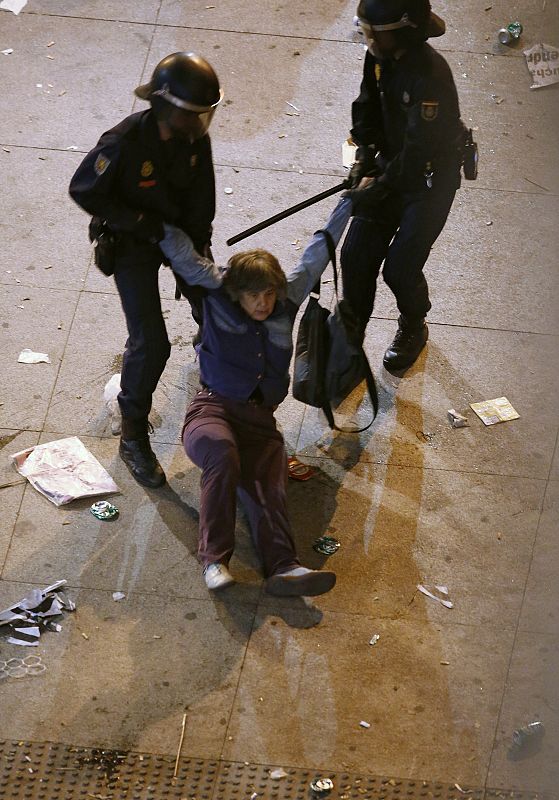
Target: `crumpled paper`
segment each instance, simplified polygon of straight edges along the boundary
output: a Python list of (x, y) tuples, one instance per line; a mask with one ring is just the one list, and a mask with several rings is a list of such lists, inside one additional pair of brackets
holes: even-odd
[(21, 600), (4, 610), (0, 612), (0, 627), (6, 626), (12, 634), (5, 640), (9, 643), (26, 646), (37, 646), (42, 629), (48, 628), (59, 631), (61, 627), (47, 618), (62, 614), (63, 610), (70, 611), (75, 611), (75, 604), (60, 589), (66, 584), (66, 580), (60, 580), (42, 590), (38, 589), (33, 589)]
[(44, 353), (36, 352), (26, 348), (21, 351), (18, 357), (18, 363), (34, 364), (39, 363), (51, 363), (48, 354)]
[(417, 588), (420, 592), (444, 606), (451, 609), (455, 606), (449, 598), (449, 592), (447, 587), (443, 585), (428, 585), (418, 584)]
[(87, 449), (77, 436), (63, 439), (35, 446), (11, 455), (12, 459), (18, 472), (29, 480), (32, 486), (57, 506), (65, 504), (82, 497), (92, 496), (121, 491), (106, 470)]

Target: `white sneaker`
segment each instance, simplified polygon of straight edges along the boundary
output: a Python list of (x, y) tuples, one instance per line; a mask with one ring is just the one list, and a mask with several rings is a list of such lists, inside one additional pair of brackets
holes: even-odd
[(272, 595), (281, 596), (315, 596), (330, 591), (336, 583), (336, 576), (334, 572), (313, 570), (300, 566), (272, 576), (266, 582), (266, 591)]
[(223, 589), (235, 582), (227, 567), (223, 564), (219, 563), (213, 563), (206, 566), (203, 573), (206, 585), (209, 590), (214, 591)]

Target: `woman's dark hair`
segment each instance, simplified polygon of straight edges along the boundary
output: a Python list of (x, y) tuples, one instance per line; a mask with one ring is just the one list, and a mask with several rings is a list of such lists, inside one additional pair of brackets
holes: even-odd
[(229, 296), (234, 302), (238, 302), (242, 292), (257, 292), (272, 288), (276, 291), (279, 300), (285, 299), (287, 291), (287, 282), (286, 277), (276, 257), (264, 249), (256, 249), (236, 254), (228, 260), (228, 267), (224, 274), (223, 285)]

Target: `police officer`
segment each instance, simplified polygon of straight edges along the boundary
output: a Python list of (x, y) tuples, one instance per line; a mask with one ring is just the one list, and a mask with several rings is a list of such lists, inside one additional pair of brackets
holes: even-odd
[[(162, 314), (158, 283), (158, 271), (163, 257), (157, 243), (164, 237), (163, 222), (173, 224), (189, 235), (199, 253), (208, 256), (215, 208), (215, 183), (210, 140), (208, 130), (213, 114), (222, 97), (218, 78), (208, 61), (193, 53), (178, 52), (167, 56), (157, 65), (149, 82), (135, 89), (135, 95), (150, 102), (150, 109), (133, 114), (102, 135), (97, 145), (83, 160), (72, 179), (69, 191), (73, 199), (93, 217), (90, 236), (95, 237), (100, 225), (110, 231), (112, 245), (110, 265), (101, 265), (104, 271), (114, 276), (126, 319), (129, 334), (123, 359), (119, 404), (122, 416), (120, 455), (136, 480), (144, 486), (154, 488), (165, 484), (165, 475), (149, 443), (148, 415), (152, 404), (152, 396), (170, 353), (170, 345)], [(197, 298), (193, 295), (190, 299), (195, 311)]]
[(461, 121), (456, 87), (447, 61), (425, 41), (445, 32), (444, 22), (431, 11), (429, 0), (361, 0), (356, 13), (368, 46), (359, 96), (352, 104), (352, 137), (357, 146), (357, 158), (350, 174), (354, 217), (341, 252), (344, 293), (365, 328), (373, 310), (377, 276), (383, 263), (383, 278), (395, 296), (399, 310), (398, 331), (382, 360), (387, 371), (400, 374), (413, 364), (427, 341), (428, 333), (425, 317), (431, 306), (423, 269), (433, 244), (443, 229), (460, 181), (460, 170), (466, 129)]

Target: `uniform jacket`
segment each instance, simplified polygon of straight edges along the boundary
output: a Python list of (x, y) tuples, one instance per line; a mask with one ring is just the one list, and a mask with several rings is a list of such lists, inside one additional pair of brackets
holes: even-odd
[[(223, 272), (212, 262), (203, 258), (195, 251), (191, 241), (181, 230), (165, 225), (166, 235), (159, 245), (175, 272), (191, 285), (202, 285), (208, 290), (204, 299), (204, 322), (199, 353), (201, 382), (220, 395), (243, 402), (257, 394), (264, 405), (273, 406), (279, 404), (287, 394), (289, 386), (289, 368), (293, 350), (292, 331), (298, 308), (304, 301), (329, 263), (329, 256), (324, 236), (320, 232), (315, 234), (295, 269), (287, 277), (287, 297), (285, 301), (278, 301), (272, 314), (262, 322), (251, 319), (237, 303), (233, 302), (221, 285)], [(326, 226), (335, 244), (339, 241), (351, 214), (351, 200), (342, 198), (332, 213)]]
[(451, 71), (445, 59), (426, 42), (403, 53), (400, 58), (378, 61), (368, 50), (365, 59), (363, 77), (359, 95), (352, 105), (352, 138), (359, 145), (375, 145), (380, 152), (385, 170), (384, 181), (393, 188), (403, 192), (425, 188), (425, 172), (450, 171), (456, 173), (462, 160), (461, 150), (465, 129), (461, 121), (457, 91)]
[[(73, 199), (90, 214), (105, 219), (113, 230), (122, 233), (121, 246), (129, 256), (145, 257), (146, 245), (138, 218), (142, 212), (161, 222), (170, 223), (185, 231), (200, 250), (210, 241), (212, 223), (215, 212), (215, 184), (210, 140), (208, 135), (192, 143), (174, 139), (164, 142), (160, 139), (156, 120), (152, 111), (148, 110), (130, 115), (116, 126), (103, 134), (97, 144), (84, 159), (71, 180), (69, 191)], [(157, 247), (152, 245), (153, 252), (157, 253)]]

